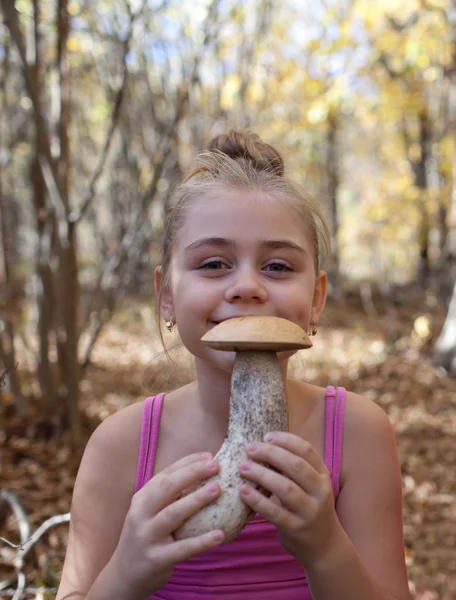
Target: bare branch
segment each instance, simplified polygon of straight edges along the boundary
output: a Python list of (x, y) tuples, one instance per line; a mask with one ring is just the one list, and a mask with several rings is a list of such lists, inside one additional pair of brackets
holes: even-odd
[[(6, 375), (11, 371), (7, 369), (7, 370), (0, 374), (0, 387), (1, 387), (6, 384)], [(15, 368), (16, 370), (18, 367), (19, 363), (16, 363)]]
[(388, 61), (385, 54), (381, 52), (378, 58), (378, 61), (384, 68), (390, 76), (391, 78), (395, 79), (399, 78), (403, 78), (405, 74), (405, 70), (399, 71), (394, 69)]
[(51, 203), (56, 213), (60, 240), (62, 247), (67, 247), (68, 243), (68, 222), (66, 217), (67, 213), (67, 207), (57, 186), (57, 181), (53, 175), (48, 162), (41, 153), (39, 156), (39, 163), (43, 178), (46, 185)]
[[(59, 588), (55, 588), (40, 586), (35, 586), (31, 585), (25, 587), (22, 592), (20, 598), (22, 598), (26, 595), (31, 595), (33, 599), (48, 597), (48, 595), (53, 595), (50, 597), (55, 597)], [(13, 590), (9, 590), (8, 587), (14, 583), (8, 580), (0, 582), (0, 590), (2, 593), (2, 599), (10, 596), (14, 597), (17, 592)]]
[(128, 75), (127, 56), (130, 50), (130, 45), (135, 22), (144, 11), (147, 0), (143, 0), (142, 6), (136, 14), (131, 14), (129, 4), (127, 3), (129, 9), (130, 17), (129, 29), (123, 44), (122, 69), (123, 67), (122, 81), (117, 91), (114, 103), (114, 108), (112, 112), (110, 125), (108, 129), (104, 145), (97, 164), (92, 175), (86, 194), (79, 209), (71, 212), (69, 216), (70, 221), (76, 223), (80, 221), (86, 213), (96, 193), (96, 186), (105, 166), (108, 155), (119, 120), (123, 99), (125, 94)]
[[(3, 501), (10, 505), (18, 524), (20, 539), (21, 543), (19, 547), (26, 543), (30, 536), (31, 527), (24, 508), (15, 495), (10, 491), (6, 489), (0, 489), (0, 501)], [(15, 566), (18, 567), (19, 563), (15, 561)], [(7, 541), (2, 538), (1, 537), (2, 541)], [(11, 545), (13, 544), (7, 542)], [(21, 563), (20, 567), (22, 567)]]
[[(122, 238), (119, 249), (116, 254), (111, 255), (105, 264), (97, 293), (101, 293), (106, 298), (113, 302), (112, 292), (114, 275), (127, 260), (141, 232), (151, 204), (156, 195), (158, 183), (163, 173), (169, 159), (173, 152), (172, 139), (177, 126), (183, 117), (189, 98), (189, 88), (197, 79), (199, 65), (205, 50), (210, 41), (212, 32), (211, 27), (215, 21), (219, 0), (214, 0), (209, 8), (204, 25), (204, 36), (201, 46), (194, 57), (189, 79), (178, 89), (174, 117), (167, 125), (157, 150), (153, 177), (141, 200), (140, 207), (135, 219)], [(96, 326), (92, 332), (84, 358), (84, 367), (88, 366), (95, 341), (107, 321), (97, 316), (98, 320)]]
[(53, 516), (45, 521), (36, 529), (34, 533), (30, 536), (30, 524), (25, 511), (23, 507), (15, 495), (10, 491), (6, 489), (0, 489), (0, 500), (9, 504), (13, 511), (18, 523), (21, 543), (18, 545), (13, 544), (4, 538), (0, 537), (0, 541), (5, 543), (17, 550), (16, 556), (14, 560), (14, 565), (17, 575), (17, 586), (12, 600), (19, 600), (23, 597), (26, 587), (26, 578), (23, 569), (25, 556), (38, 541), (47, 530), (53, 527), (70, 521), (71, 513)]
[(388, 16), (387, 19), (389, 23), (395, 31), (401, 32), (417, 23), (419, 20), (420, 16), (418, 12), (415, 12), (405, 21), (401, 23), (391, 16)]
[[(22, 65), (22, 70), (26, 86), (27, 92), (31, 100), (35, 118), (35, 124), (37, 136), (37, 150), (40, 157), (40, 168), (42, 169), (43, 165), (47, 165), (46, 172), (42, 174), (47, 186), (52, 179), (53, 184), (49, 194), (52, 201), (57, 203), (55, 206), (57, 213), (62, 217), (62, 211), (58, 208), (65, 205), (61, 192), (58, 179), (55, 162), (52, 156), (50, 142), (45, 119), (41, 107), (39, 96), (39, 92), (38, 81), (33, 70), (27, 61), (25, 41), (19, 23), (18, 14), (16, 9), (14, 3), (9, 0), (0, 0), (5, 18), (5, 23), (18, 50)], [(66, 218), (66, 207), (65, 209), (65, 220)]]

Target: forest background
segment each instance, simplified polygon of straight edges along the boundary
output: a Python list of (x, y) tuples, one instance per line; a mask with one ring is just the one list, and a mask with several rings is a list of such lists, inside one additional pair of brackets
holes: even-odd
[(390, 417), (396, 432), (403, 476), (405, 542), (411, 594), (425, 600), (456, 599), (456, 0), (281, 0), (0, 0), (0, 536), (0, 598), (54, 598), (66, 547), (72, 486), (87, 438), (104, 418), (147, 394), (171, 388), (193, 377), (191, 363), (173, 335), (169, 338), (174, 365), (167, 364), (157, 331), (151, 275), (159, 257), (163, 220), (173, 190), (193, 155), (214, 135), (232, 128), (251, 129), (282, 151), (288, 173), (320, 200), (331, 228), (332, 252), (328, 265), (331, 285), (327, 311), (311, 354), (295, 361), (294, 370), (314, 382), (345, 385), (379, 403)]

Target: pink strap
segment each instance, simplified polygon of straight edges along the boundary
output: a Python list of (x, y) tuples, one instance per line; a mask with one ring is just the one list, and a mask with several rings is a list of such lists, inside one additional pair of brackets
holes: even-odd
[[(343, 425), (344, 407), (346, 392), (345, 388), (341, 387), (337, 389), (337, 396), (334, 387), (328, 386), (326, 391), (325, 400), (325, 463), (330, 471), (331, 475), (334, 497), (337, 498), (340, 490), (340, 477), (342, 457)], [(334, 399), (336, 396), (335, 417), (334, 414)]]
[[(334, 495), (336, 499), (340, 489), (340, 477), (342, 457), (343, 423), (344, 406), (346, 391), (343, 387), (338, 388), (337, 395), (334, 387), (328, 385), (325, 395), (325, 462), (331, 474)], [(135, 492), (139, 490), (152, 476), (158, 439), (159, 428), (163, 399), (166, 394), (162, 393), (154, 397), (148, 397), (145, 401), (142, 420), (141, 434)], [(334, 398), (336, 398), (335, 417), (334, 414)]]
[(163, 400), (165, 394), (162, 393), (156, 396), (146, 398), (144, 405), (142, 420), (139, 454), (138, 464), (135, 488), (135, 492), (142, 488), (145, 484), (152, 476), (158, 438), (160, 418)]

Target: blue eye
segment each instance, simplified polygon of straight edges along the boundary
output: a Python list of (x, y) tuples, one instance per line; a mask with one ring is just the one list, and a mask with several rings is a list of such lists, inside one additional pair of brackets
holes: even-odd
[(226, 267), (226, 266), (222, 261), (218, 260), (212, 260), (198, 267), (199, 270), (219, 270), (224, 267)]
[(276, 262), (275, 263), (271, 263), (267, 265), (266, 265), (265, 269), (266, 269), (271, 266), (270, 272), (290, 272), (294, 270), (282, 263)]

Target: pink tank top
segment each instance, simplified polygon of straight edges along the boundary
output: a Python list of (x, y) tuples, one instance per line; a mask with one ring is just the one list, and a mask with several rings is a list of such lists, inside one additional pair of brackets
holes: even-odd
[[(276, 535), (276, 527), (256, 515), (234, 540), (176, 565), (169, 583), (147, 600), (213, 600), (222, 598), (226, 600), (312, 600), (304, 570), (298, 561), (283, 548)], [(342, 453), (343, 420), (345, 393), (345, 388), (335, 389), (329, 385), (325, 394), (325, 462), (331, 477), (335, 503), (338, 496)], [(152, 477), (159, 430), (160, 417), (164, 393), (146, 399), (143, 414), (135, 492), (142, 488)]]

